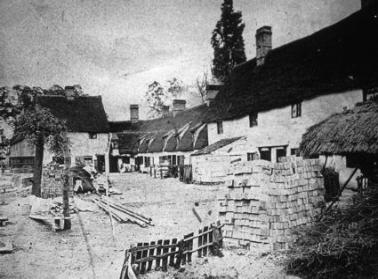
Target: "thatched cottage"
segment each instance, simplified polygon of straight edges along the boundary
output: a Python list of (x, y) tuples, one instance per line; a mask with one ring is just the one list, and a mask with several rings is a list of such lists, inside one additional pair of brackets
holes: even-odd
[[(246, 137), (241, 160), (252, 160), (259, 158), (274, 162), (283, 156), (299, 154), (299, 146), (303, 135), (308, 128), (335, 113), (352, 108), (355, 104), (364, 100), (376, 92), (375, 88), (378, 84), (378, 42), (373, 34), (378, 32), (378, 7), (377, 3), (368, 5), (364, 0), (362, 9), (339, 22), (306, 37), (274, 49), (272, 49), (272, 27), (265, 26), (257, 30), (256, 35), (257, 57), (236, 67), (231, 76), (231, 81), (217, 94), (216, 101), (225, 107), (225, 112), (215, 120), (208, 124), (208, 140), (211, 145), (223, 140), (238, 137)], [(228, 160), (224, 160), (224, 165), (235, 159), (231, 155)], [(211, 171), (210, 164), (207, 171)]]
[[(65, 120), (68, 130), (68, 138), (70, 143), (71, 165), (79, 161), (86, 163), (93, 163), (99, 171), (104, 171), (108, 164), (109, 135), (108, 131), (109, 129), (107, 117), (102, 102), (101, 96), (72, 96), (68, 94), (67, 96), (51, 95), (45, 95), (37, 97), (36, 103), (45, 108), (49, 109), (57, 118)], [(10, 167), (32, 166), (34, 161), (35, 151), (35, 146), (31, 145), (28, 141), (22, 138), (15, 138), (11, 144), (10, 151)], [(54, 155), (45, 150), (43, 162), (48, 163), (54, 159), (59, 161), (59, 158), (54, 158)]]
[(347, 166), (351, 168), (359, 168), (365, 176), (372, 178), (378, 174), (378, 105), (377, 101), (368, 101), (368, 102), (357, 104), (353, 109), (338, 113), (331, 116), (325, 120), (309, 128), (307, 132), (303, 135), (302, 141), (300, 145), (300, 149), (305, 156), (342, 156), (345, 160)]
[(110, 126), (112, 133), (112, 155), (110, 159), (111, 171), (119, 171), (121, 163), (125, 164), (127, 169), (131, 170), (135, 169), (144, 172), (149, 172), (150, 167), (163, 164), (172, 165), (178, 165), (191, 164), (190, 155), (196, 150), (202, 149), (208, 145), (207, 132), (207, 121), (213, 117), (217, 113), (216, 109), (209, 108), (208, 105), (204, 104), (191, 108), (185, 110), (185, 100), (176, 100), (173, 100), (172, 111), (169, 111), (169, 107), (165, 107), (165, 111), (162, 117), (150, 120), (138, 120), (137, 106), (132, 104), (130, 109), (131, 117), (130, 121), (116, 122), (110, 122)]

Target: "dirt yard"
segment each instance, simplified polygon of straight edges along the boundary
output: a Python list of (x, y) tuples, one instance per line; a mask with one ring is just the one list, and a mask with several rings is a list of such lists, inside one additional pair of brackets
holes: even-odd
[[(134, 224), (121, 224), (114, 221), (114, 240), (109, 217), (93, 204), (94, 212), (82, 212), (72, 215), (72, 231), (60, 232), (53, 232), (51, 228), (29, 218), (27, 208), (29, 198), (1, 197), (0, 202), (0, 213), (9, 217), (10, 223), (4, 227), (0, 227), (0, 242), (12, 241), (15, 249), (12, 254), (0, 254), (0, 278), (119, 278), (120, 271), (124, 257), (124, 250), (137, 242), (144, 242), (161, 239), (180, 238), (186, 233), (194, 232), (217, 219), (217, 195), (225, 194), (222, 186), (205, 186), (184, 184), (175, 179), (154, 179), (145, 174), (130, 173), (121, 175), (117, 174), (111, 176), (116, 188), (122, 191), (123, 195), (113, 196), (122, 203), (147, 216), (151, 217), (155, 226), (147, 228), (142, 228)], [(187, 266), (182, 273), (171, 269), (168, 273), (156, 272), (144, 276), (144, 278), (285, 278), (277, 258), (270, 255), (262, 257), (257, 253), (241, 251), (224, 251), (225, 256), (221, 258), (211, 257), (207, 259), (200, 259)], [(202, 220), (201, 224), (192, 212), (195, 202), (198, 202), (197, 210)], [(87, 195), (82, 199), (88, 199)]]

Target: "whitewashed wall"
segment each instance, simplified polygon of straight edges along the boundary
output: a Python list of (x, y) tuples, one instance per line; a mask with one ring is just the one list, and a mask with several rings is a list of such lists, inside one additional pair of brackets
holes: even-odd
[(275, 146), (288, 145), (288, 148), (297, 148), (306, 129), (315, 124), (318, 123), (333, 114), (342, 111), (344, 107), (351, 108), (358, 102), (362, 102), (362, 89), (348, 92), (317, 97), (313, 99), (302, 102), (302, 116), (297, 118), (291, 118), (291, 106), (258, 113), (258, 125), (253, 127), (249, 127), (249, 116), (233, 120), (223, 121), (223, 134), (217, 134), (217, 123), (210, 123), (208, 126), (208, 132), (209, 144), (211, 144), (225, 138), (230, 138), (240, 136), (247, 136), (248, 140), (246, 147), (246, 152), (255, 152), (257, 147), (268, 146)]

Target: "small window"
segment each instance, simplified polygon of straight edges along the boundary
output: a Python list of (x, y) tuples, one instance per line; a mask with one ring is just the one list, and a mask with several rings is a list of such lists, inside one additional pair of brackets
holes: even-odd
[(97, 139), (97, 133), (89, 133), (89, 139)]
[(258, 125), (257, 119), (258, 115), (257, 113), (250, 113), (249, 116), (249, 127), (253, 127)]
[(252, 152), (254, 153), (247, 153), (247, 161), (250, 161), (259, 160), (259, 154), (256, 152)]
[(298, 156), (296, 157), (300, 156), (299, 148), (291, 148), (291, 155), (294, 156)]
[(217, 121), (217, 133), (219, 134), (223, 134), (223, 122), (221, 121)]
[(293, 104), (291, 107), (291, 116), (292, 118), (296, 118), (301, 116), (301, 103), (295, 103), (297, 104)]
[(276, 162), (280, 162), (280, 158), (285, 157), (286, 157), (286, 147), (281, 147), (283, 148), (277, 148), (276, 151)]
[(261, 159), (264, 160), (271, 161), (271, 148), (259, 148), (260, 156)]

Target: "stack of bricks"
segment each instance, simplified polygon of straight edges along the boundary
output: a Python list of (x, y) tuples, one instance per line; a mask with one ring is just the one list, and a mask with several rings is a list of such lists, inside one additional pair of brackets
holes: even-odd
[[(41, 185), (42, 198), (54, 198), (60, 196), (62, 196), (63, 192), (63, 181), (64, 167), (61, 165), (52, 163), (48, 165), (43, 167), (42, 176), (42, 187)], [(73, 194), (71, 190), (70, 196), (74, 195)]]
[(220, 199), (220, 206), (219, 217), (224, 226), (225, 244), (229, 246), (248, 246), (252, 247), (259, 246), (274, 250), (287, 249), (295, 239), (294, 229), (300, 226), (311, 223), (320, 210), (323, 200), (323, 178), (320, 172), (321, 168), (318, 160), (314, 159), (307, 160), (297, 157), (284, 157), (278, 164), (262, 160), (234, 163), (229, 172), (226, 182), (228, 193)]

